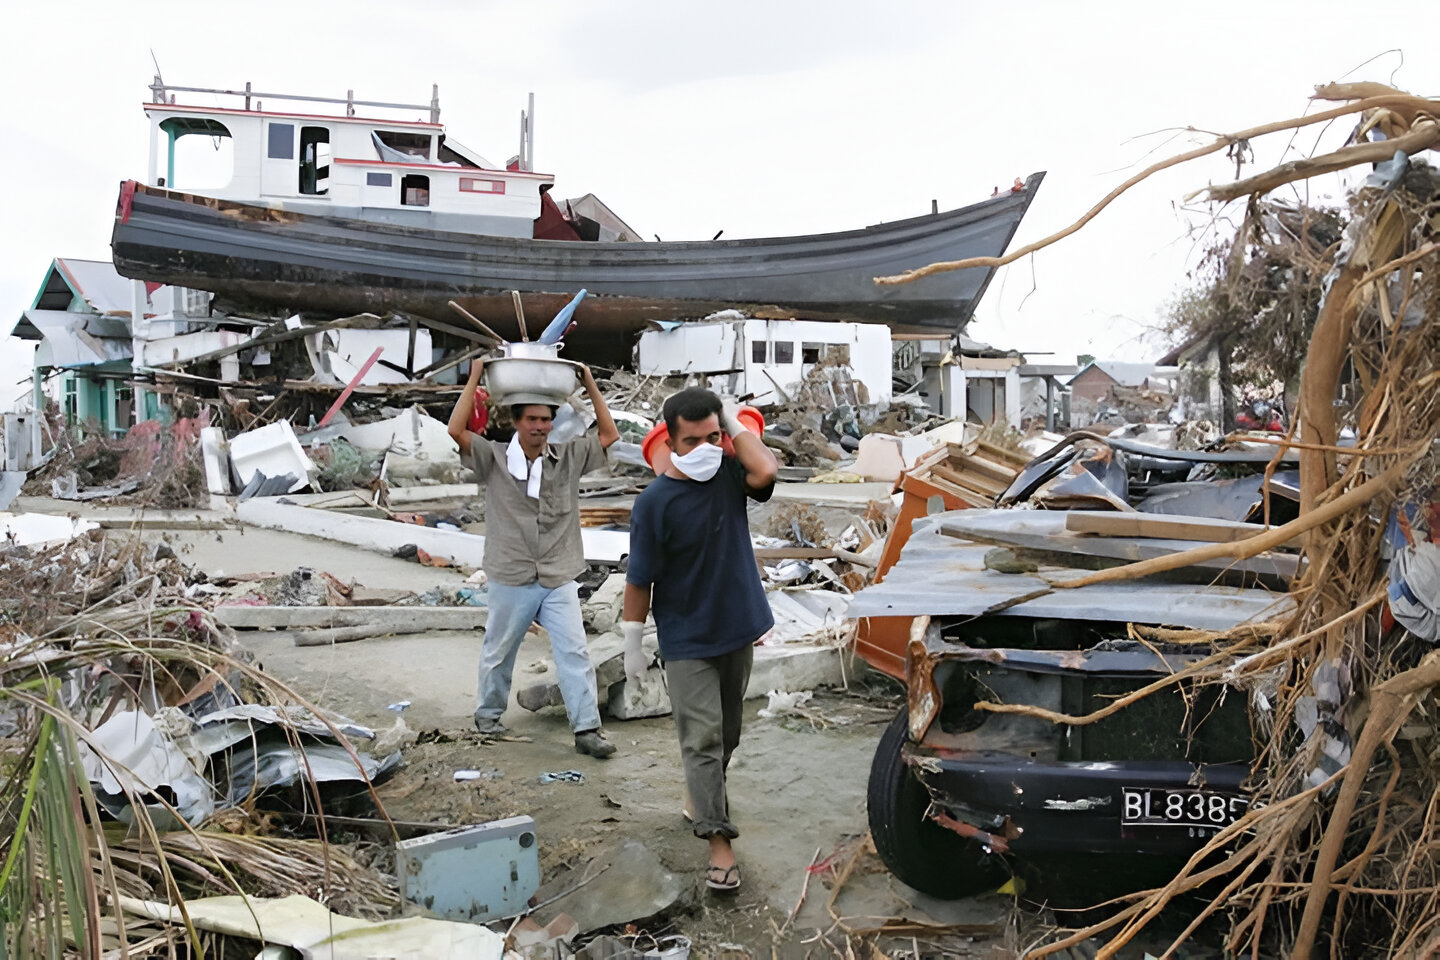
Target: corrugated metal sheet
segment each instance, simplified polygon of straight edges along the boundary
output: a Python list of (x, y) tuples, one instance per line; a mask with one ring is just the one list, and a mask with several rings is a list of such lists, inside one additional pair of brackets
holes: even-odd
[[(1048, 589), (1050, 583), (1035, 574), (1003, 574), (984, 567), (984, 554), (991, 548), (940, 534), (939, 525), (964, 513), (956, 510), (916, 521), (913, 535), (884, 581), (855, 595), (848, 612), (851, 618), (891, 616), (979, 616), (997, 605)], [(1294, 605), (1289, 596), (1253, 589), (1143, 581), (1122, 581), (1054, 591), (1003, 609), (1003, 615), (1045, 618), (1121, 621), (1187, 628), (1225, 630), (1246, 622), (1269, 620), (1289, 614)], [(1041, 566), (1039, 573), (1052, 580), (1077, 579), (1091, 572), (1072, 568)]]

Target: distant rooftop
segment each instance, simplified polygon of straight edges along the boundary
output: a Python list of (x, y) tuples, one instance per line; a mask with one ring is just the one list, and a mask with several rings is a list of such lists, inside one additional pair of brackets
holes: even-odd
[(1080, 370), (1076, 375), (1076, 379), (1092, 367), (1100, 370), (1121, 386), (1136, 387), (1144, 385), (1147, 379), (1157, 374), (1156, 364), (1113, 361), (1094, 361)]

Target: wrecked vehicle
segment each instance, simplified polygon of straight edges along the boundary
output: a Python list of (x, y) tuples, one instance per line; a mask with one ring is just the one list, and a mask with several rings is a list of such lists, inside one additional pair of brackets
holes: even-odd
[[(1190, 855), (1249, 808), (1246, 785), (1255, 755), (1247, 692), (1183, 679), (1147, 695), (1129, 696), (1212, 655), (1205, 633), (1273, 621), (1291, 608), (1288, 597), (1252, 587), (1214, 585), (1203, 570), (1179, 579), (1114, 581), (1058, 591), (1053, 584), (1087, 572), (1052, 563), (1059, 552), (1014, 550), (968, 539), (958, 535), (1037, 517), (1068, 518), (1065, 512), (966, 510), (919, 519), (899, 561), (881, 582), (856, 595), (850, 617), (913, 617), (905, 650), (907, 705), (887, 728), (876, 750), (868, 787), (869, 823), (877, 852), (896, 877), (924, 893), (949, 899), (994, 889), (1027, 863), (1045, 862), (1050, 874), (1087, 869), (1074, 855), (1127, 854), (1158, 861)], [(1179, 550), (1190, 544), (1151, 538), (1151, 547)], [(1054, 539), (1079, 540), (1061, 525)]]

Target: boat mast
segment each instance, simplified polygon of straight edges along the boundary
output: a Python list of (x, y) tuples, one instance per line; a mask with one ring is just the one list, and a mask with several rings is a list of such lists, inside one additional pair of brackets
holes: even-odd
[(533, 137), (535, 102), (535, 96), (532, 91), (528, 97), (528, 110), (521, 110), (520, 125), (520, 144), (516, 160), (519, 170), (532, 173), (534, 169), (533, 158)]

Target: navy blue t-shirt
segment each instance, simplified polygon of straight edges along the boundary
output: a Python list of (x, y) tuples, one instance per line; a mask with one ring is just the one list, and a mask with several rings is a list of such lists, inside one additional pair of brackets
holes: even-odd
[[(745, 470), (737, 460), (727, 456), (714, 478), (704, 483), (660, 475), (637, 498), (632, 510), (627, 582), (642, 587), (652, 586), (652, 609), (662, 657), (668, 661), (722, 656), (754, 642), (772, 628), (774, 621), (757, 568), (746, 513)], [(759, 501), (769, 500), (774, 484), (750, 495)]]

